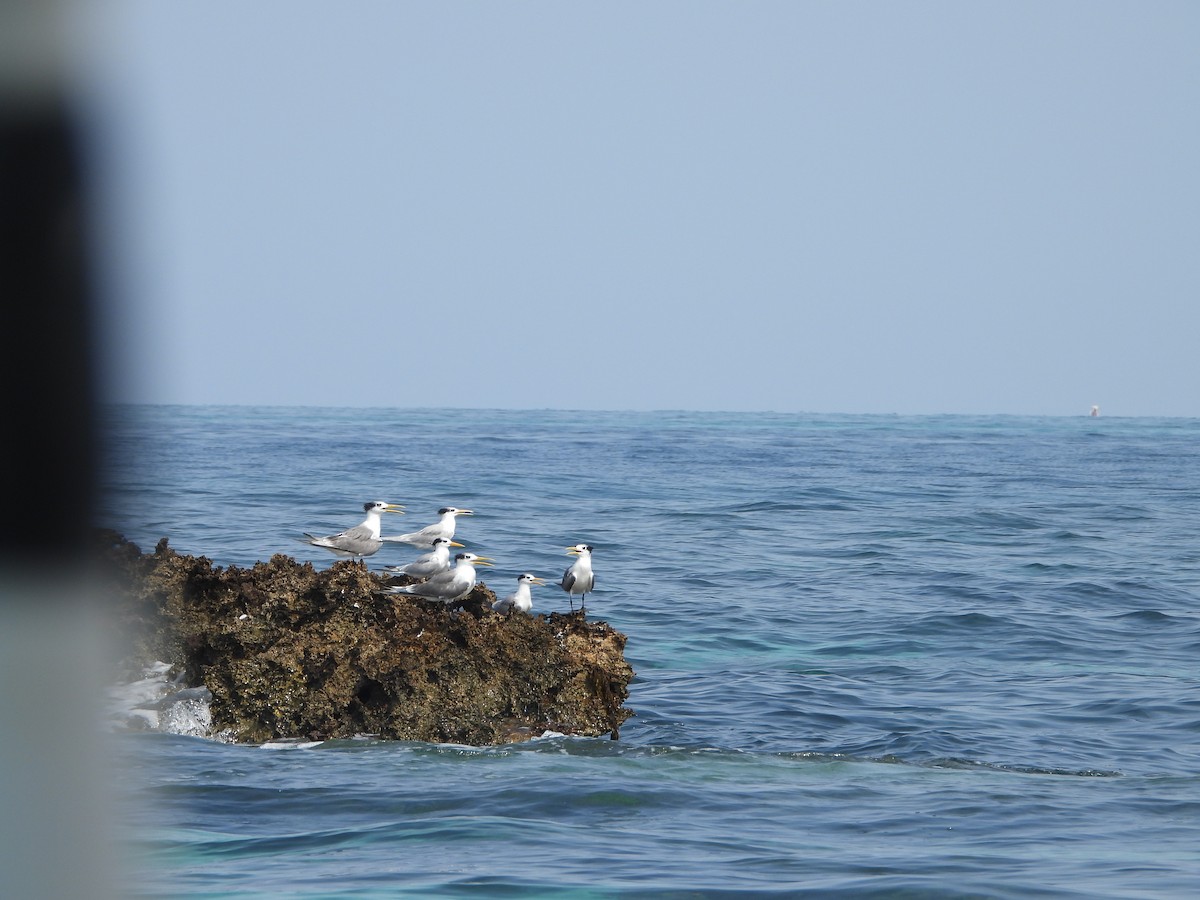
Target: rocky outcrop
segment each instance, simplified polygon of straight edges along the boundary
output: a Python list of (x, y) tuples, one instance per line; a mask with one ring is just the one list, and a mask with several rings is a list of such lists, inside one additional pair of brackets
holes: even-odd
[(214, 567), (209, 559), (176, 554), (164, 538), (150, 555), (113, 532), (99, 533), (96, 560), (115, 604), (113, 618), (129, 664), (135, 668), (157, 659), (173, 663), (185, 673), (182, 684), (211, 691), (212, 727), (239, 741), (258, 742), (282, 738), (321, 740), (371, 734), (387, 739), (490, 745), (522, 740), (550, 731), (576, 735), (616, 735), (631, 712), (623, 706), (633, 671), (622, 655), (626, 637), (604, 623), (587, 621), (583, 614), (503, 615), (491, 612), (492, 592), (480, 583), (456, 611), (415, 597), (378, 594), (379, 587), (390, 582), (356, 562), (341, 561), (322, 571), (281, 554), (250, 568)]

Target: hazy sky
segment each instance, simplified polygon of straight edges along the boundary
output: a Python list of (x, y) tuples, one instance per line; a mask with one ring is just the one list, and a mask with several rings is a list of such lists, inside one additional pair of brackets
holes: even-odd
[(103, 5), (101, 67), (87, 77), (103, 99), (96, 145), (105, 215), (101, 228), (118, 362), (113, 392), (118, 399), (159, 403), (1076, 414), (1098, 402), (1106, 415), (1200, 416), (1200, 2), (460, 2), (248, 3), (123, 1)]

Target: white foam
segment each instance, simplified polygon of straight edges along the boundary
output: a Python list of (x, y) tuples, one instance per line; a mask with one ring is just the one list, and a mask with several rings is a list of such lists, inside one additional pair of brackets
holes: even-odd
[(281, 739), (266, 742), (260, 745), (260, 749), (273, 750), (285, 750), (310, 749), (321, 745), (325, 741), (307, 741), (297, 738), (295, 739)]
[(208, 738), (211, 734), (211, 694), (205, 687), (179, 692), (164, 699), (159, 705), (159, 731), (168, 733)]
[(174, 667), (168, 663), (157, 661), (142, 669), (139, 679), (110, 687), (108, 693), (110, 721), (113, 727), (131, 730), (151, 731), (200, 737), (221, 737), (212, 733), (211, 706), (211, 693), (205, 688), (181, 688), (179, 682), (183, 676), (170, 677)]

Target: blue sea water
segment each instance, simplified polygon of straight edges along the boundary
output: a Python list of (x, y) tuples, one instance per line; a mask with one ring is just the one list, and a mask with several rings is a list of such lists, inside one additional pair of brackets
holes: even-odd
[[(279, 553), (332, 565), (296, 538), (358, 523), (365, 500), (406, 503), (409, 516), (384, 520), (396, 532), (433, 521), (439, 505), (471, 507), (457, 538), (498, 561), (483, 577), (504, 592), (523, 570), (555, 578), (569, 562), (566, 545), (593, 543), (598, 583), (587, 610), (628, 635), (627, 657), (636, 670), (620, 740), (556, 737), (492, 749), (347, 739), (294, 750), (236, 745), (170, 734), (138, 733), (120, 737), (123, 838), (136, 860), (130, 896), (497, 897), (1198, 897), (1200, 889), (1200, 420), (354, 409), (136, 407), (112, 410), (106, 522), (149, 551), (165, 535), (175, 550), (242, 567)], [(534, 613), (567, 609), (565, 593), (535, 588)], [(395, 545), (370, 558), (372, 568), (409, 561), (417, 551)]]

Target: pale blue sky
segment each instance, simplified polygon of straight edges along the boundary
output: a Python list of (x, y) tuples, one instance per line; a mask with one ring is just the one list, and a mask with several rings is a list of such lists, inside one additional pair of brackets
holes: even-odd
[(103, 100), (104, 253), (115, 305), (116, 399), (168, 403), (853, 412), (1085, 414), (1093, 402), (1107, 415), (1200, 415), (1200, 4), (1193, 2), (709, 2), (247, 3), (122, 1), (104, 4), (102, 68), (88, 77)]

